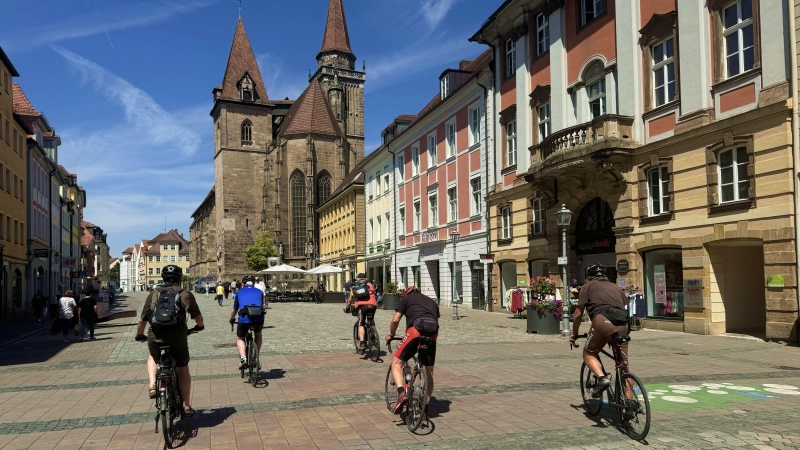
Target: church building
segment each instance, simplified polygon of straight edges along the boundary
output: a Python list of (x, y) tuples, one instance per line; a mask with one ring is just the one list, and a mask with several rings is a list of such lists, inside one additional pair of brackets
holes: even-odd
[(318, 257), (319, 239), (317, 208), (329, 198), (332, 191), (364, 156), (364, 94), (365, 70), (356, 70), (356, 58), (351, 48), (342, 0), (330, 0), (322, 46), (317, 56), (317, 71), (309, 77), (309, 85), (296, 100), (270, 100), (242, 20), (238, 21), (222, 84), (213, 89), (214, 155), (215, 185), (194, 213), (191, 229), (192, 249), (192, 274), (198, 276), (211, 275), (218, 279), (229, 280), (251, 272), (245, 265), (245, 250), (263, 230), (271, 231), (281, 256), (282, 262), (306, 269), (313, 268)]

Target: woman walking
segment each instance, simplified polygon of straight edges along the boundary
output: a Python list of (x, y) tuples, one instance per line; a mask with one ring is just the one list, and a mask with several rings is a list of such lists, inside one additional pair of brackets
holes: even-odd
[(74, 292), (71, 290), (67, 290), (64, 295), (59, 301), (59, 319), (61, 323), (63, 338), (64, 343), (68, 341), (67, 337), (70, 329), (72, 329), (72, 320), (75, 315), (77, 307), (74, 298)]

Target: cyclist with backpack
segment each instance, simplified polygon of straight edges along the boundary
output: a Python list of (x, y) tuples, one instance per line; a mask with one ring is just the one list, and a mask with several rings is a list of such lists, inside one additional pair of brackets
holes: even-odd
[(234, 325), (238, 314), (238, 323), (236, 332), (237, 338), (236, 343), (240, 358), (240, 364), (239, 369), (242, 370), (247, 367), (247, 363), (245, 339), (250, 328), (253, 328), (254, 336), (254, 340), (259, 353), (262, 345), (262, 331), (265, 318), (266, 297), (262, 291), (254, 286), (255, 282), (255, 278), (251, 275), (247, 275), (242, 278), (243, 287), (239, 289), (235, 297), (230, 319), (230, 323)]
[[(579, 301), (574, 314), (573, 325), (573, 330), (570, 340), (573, 344), (578, 333), (582, 320), (584, 309), (588, 310), (591, 321), (591, 327), (587, 335), (583, 352), (583, 360), (597, 377), (597, 382), (591, 391), (592, 398), (600, 398), (602, 394), (611, 384), (609, 377), (605, 376), (598, 354), (605, 347), (616, 333), (625, 338), (628, 334), (628, 315), (626, 309), (627, 299), (620, 289), (606, 277), (604, 265), (593, 265), (586, 269), (587, 282), (580, 288)], [(628, 345), (626, 341), (620, 347), (627, 363)]]
[[(174, 357), (180, 393), (183, 401), (183, 415), (190, 418), (194, 413), (190, 403), (191, 387), (191, 378), (188, 366), (190, 357), (188, 348), (186, 315), (188, 314), (196, 324), (192, 331), (200, 331), (204, 329), (203, 318), (193, 295), (190, 291), (181, 288), (182, 269), (176, 265), (167, 265), (160, 271), (166, 286), (155, 288), (148, 296), (143, 307), (135, 339), (139, 342), (148, 342), (149, 355), (147, 361), (147, 368), (149, 380), (149, 398), (154, 399), (157, 394), (155, 387), (157, 366), (155, 359), (160, 356), (160, 345), (170, 345), (170, 354)], [(146, 324), (150, 324), (148, 334), (144, 335)]]
[(365, 337), (365, 322), (368, 317), (373, 318), (377, 308), (377, 299), (375, 287), (373, 284), (366, 281), (366, 274), (360, 273), (357, 277), (356, 281), (352, 282), (349, 296), (346, 301), (346, 311), (348, 311), (352, 302), (358, 313), (359, 324), (358, 329), (359, 345), (362, 349), (366, 348)]

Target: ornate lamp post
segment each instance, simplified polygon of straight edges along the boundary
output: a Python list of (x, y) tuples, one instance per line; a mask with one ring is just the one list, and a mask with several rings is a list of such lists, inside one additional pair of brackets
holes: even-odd
[(563, 294), (562, 299), (563, 312), (562, 319), (562, 335), (570, 335), (569, 324), (569, 306), (568, 297), (569, 295), (567, 281), (567, 254), (566, 233), (571, 221), (572, 213), (563, 203), (562, 206), (556, 213), (556, 218), (558, 226), (562, 228), (562, 256), (558, 258), (558, 262), (562, 269)]

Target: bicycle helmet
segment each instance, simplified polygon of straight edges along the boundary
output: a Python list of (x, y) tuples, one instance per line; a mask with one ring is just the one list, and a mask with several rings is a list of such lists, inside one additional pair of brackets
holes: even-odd
[(246, 275), (242, 278), (242, 282), (245, 286), (246, 285), (249, 283), (253, 285), (255, 284), (255, 277), (251, 275)]
[(183, 274), (182, 270), (178, 265), (171, 264), (164, 267), (161, 271), (161, 275), (162, 279), (166, 282), (176, 283), (180, 282)]
[(586, 275), (588, 279), (592, 279), (606, 277), (604, 265), (596, 264), (591, 266), (586, 269)]

